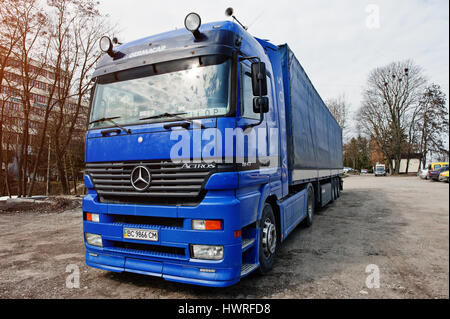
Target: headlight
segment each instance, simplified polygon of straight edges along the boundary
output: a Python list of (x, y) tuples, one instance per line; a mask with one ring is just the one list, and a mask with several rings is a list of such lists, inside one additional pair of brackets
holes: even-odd
[(106, 53), (110, 52), (113, 48), (113, 44), (111, 40), (108, 36), (103, 36), (100, 40), (100, 47), (101, 51), (102, 51)]
[(101, 235), (93, 234), (89, 233), (85, 233), (85, 237), (86, 241), (89, 245), (100, 247), (103, 247), (102, 239)]
[(224, 247), (222, 246), (199, 245), (198, 245), (191, 245), (191, 248), (192, 258), (196, 259), (215, 260), (219, 260), (223, 259), (224, 255)]

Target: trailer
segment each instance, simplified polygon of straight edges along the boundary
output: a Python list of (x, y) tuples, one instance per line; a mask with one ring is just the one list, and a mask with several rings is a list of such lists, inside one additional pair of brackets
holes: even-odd
[[(342, 130), (314, 87), (300, 63), (287, 44), (279, 46), (279, 51), (282, 66), (286, 111), (287, 149), (289, 172), (289, 184), (294, 185), (304, 184), (313, 181), (321, 181), (322, 187), (321, 195), (324, 199), (320, 204), (325, 205), (333, 196), (329, 191), (336, 188), (334, 184), (339, 182), (338, 178), (343, 172)], [(323, 181), (330, 181), (330, 186), (326, 185)]]

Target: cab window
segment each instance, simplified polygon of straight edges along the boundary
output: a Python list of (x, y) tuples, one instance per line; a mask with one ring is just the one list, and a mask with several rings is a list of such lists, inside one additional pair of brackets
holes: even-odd
[[(254, 98), (252, 84), (251, 71), (249, 67), (245, 64), (241, 64), (241, 88), (240, 92), (241, 96), (241, 117), (251, 119), (260, 120), (260, 113), (255, 113), (253, 110), (253, 102)], [(268, 82), (268, 89), (269, 105), (269, 109), (271, 109), (272, 99), (272, 88), (270, 84), (270, 75), (269, 72), (266, 79)]]
[(250, 68), (243, 64), (242, 63), (241, 74), (241, 117), (258, 120), (260, 119), (260, 113), (253, 113), (253, 98), (254, 100), (252, 85), (252, 81), (251, 77)]

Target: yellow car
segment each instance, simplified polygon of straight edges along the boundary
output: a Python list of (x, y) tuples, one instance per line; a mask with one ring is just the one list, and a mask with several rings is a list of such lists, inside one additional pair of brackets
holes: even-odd
[(428, 167), (428, 179), (433, 180), (438, 180), (438, 170), (443, 167), (448, 167), (450, 163), (446, 162), (433, 162), (435, 163), (431, 163)]
[(434, 162), (436, 163), (432, 163), (428, 166), (428, 170), (431, 171), (435, 171), (441, 168), (441, 167), (445, 167), (450, 165), (449, 164), (448, 162)]
[(442, 172), (439, 176), (439, 181), (441, 181), (449, 183), (449, 172), (448, 170), (444, 172)]

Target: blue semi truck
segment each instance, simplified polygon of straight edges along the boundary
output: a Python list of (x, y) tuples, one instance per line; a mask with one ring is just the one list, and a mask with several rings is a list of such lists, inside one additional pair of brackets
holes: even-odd
[(230, 21), (202, 24), (199, 15), (192, 13), (185, 18), (186, 28), (152, 36), (126, 44), (115, 45), (108, 37), (101, 38), (100, 45), (105, 53), (93, 74), (94, 87), (91, 96), (90, 122), (86, 136), (86, 165), (85, 184), (88, 192), (83, 201), (84, 234), (87, 265), (114, 272), (131, 272), (161, 277), (167, 280), (198, 285), (221, 287), (233, 285), (256, 269), (263, 273), (271, 271), (279, 246), (300, 222), (311, 227), (315, 210), (337, 199), (343, 188), (342, 130), (325, 105), (288, 45), (277, 46), (249, 34), (240, 24)]

